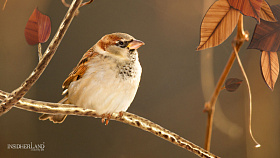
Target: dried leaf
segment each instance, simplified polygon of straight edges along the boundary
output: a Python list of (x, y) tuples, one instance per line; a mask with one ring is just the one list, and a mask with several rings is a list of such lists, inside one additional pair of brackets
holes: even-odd
[(228, 0), (218, 0), (210, 7), (205, 16), (202, 22), (201, 27), (200, 43), (198, 47), (197, 46), (197, 50), (201, 50), (219, 45), (220, 44), (228, 38), (233, 31), (237, 24), (240, 12), (236, 10), (232, 8), (231, 8), (227, 1)]
[[(280, 21), (276, 22), (268, 22), (261, 19), (261, 23), (256, 25), (252, 39), (249, 46), (247, 47), (250, 49), (258, 49), (261, 51), (276, 52), (280, 50)], [(271, 6), (271, 8), (274, 14), (277, 19), (280, 19), (280, 5), (273, 5), (275, 6)]]
[(226, 80), (225, 85), (226, 90), (230, 92), (233, 92), (237, 90), (242, 82), (243, 81), (237, 78), (230, 78)]
[(236, 9), (242, 12), (243, 15), (250, 16), (256, 19), (258, 20), (256, 21), (260, 21), (260, 18), (258, 14), (260, 13), (261, 8), (263, 0), (228, 0), (228, 1), (230, 5), (231, 6)]
[(260, 22), (260, 18), (267, 21), (276, 21), (271, 11), (269, 6), (265, 0), (228, 0), (229, 4), (234, 8), (238, 10), (244, 15), (249, 16), (254, 18), (259, 22)]
[(262, 75), (265, 81), (271, 90), (273, 90), (277, 79), (279, 74), (279, 67), (278, 56), (276, 52), (270, 52), (262, 51), (261, 58), (261, 67)]
[(37, 10), (37, 8), (35, 8), (27, 23), (24, 31), (26, 40), (30, 45), (34, 45), (39, 43), (43, 43), (47, 41), (50, 35), (51, 31), (51, 24), (50, 19), (48, 16), (44, 15)]
[(274, 22), (278, 22), (277, 21), (268, 3), (264, 0), (263, 1), (263, 2), (259, 15), (260, 18), (266, 21)]

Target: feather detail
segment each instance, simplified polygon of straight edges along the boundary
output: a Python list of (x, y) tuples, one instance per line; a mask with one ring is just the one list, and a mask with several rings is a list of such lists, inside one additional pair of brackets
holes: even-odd
[(103, 51), (106, 51), (107, 47), (111, 45), (115, 45), (117, 41), (121, 40), (122, 38), (118, 36), (114, 35), (106, 35), (108, 36), (104, 36), (97, 44)]
[(82, 78), (85, 72), (88, 68), (87, 63), (88, 65), (88, 61), (98, 55), (100, 54), (93, 51), (95, 50), (92, 48), (91, 48), (84, 54), (82, 58), (79, 62), (78, 64), (69, 75), (67, 79), (64, 82), (62, 86), (63, 90), (63, 91), (62, 95), (67, 94), (69, 85), (72, 83), (70, 82), (76, 81)]

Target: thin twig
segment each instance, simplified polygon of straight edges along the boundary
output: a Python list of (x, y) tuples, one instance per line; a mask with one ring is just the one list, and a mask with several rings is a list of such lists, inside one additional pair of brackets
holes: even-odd
[[(207, 112), (208, 115), (207, 120), (207, 125), (205, 141), (205, 149), (208, 151), (210, 151), (211, 138), (212, 132), (213, 120), (215, 109), (215, 105), (218, 97), (226, 78), (228, 75), (235, 60), (236, 56), (234, 51), (232, 51), (231, 55), (221, 75), (217, 84), (214, 92), (210, 100), (211, 101), (206, 102), (204, 111)], [(243, 26), (243, 16), (241, 13), (239, 19), (238, 23), (237, 34), (236, 39), (238, 39), (238, 41), (236, 41), (236, 51), (239, 52), (239, 51), (245, 40), (244, 40), (248, 36), (245, 32)]]
[(1, 102), (0, 107), (0, 116), (10, 110), (29, 90), (38, 79), (45, 69), (52, 58), (58, 47), (68, 28), (75, 14), (79, 7), (82, 2), (82, 0), (73, 0), (73, 1), (60, 26), (57, 32), (50, 43), (43, 56), (42, 60), (40, 60), (37, 66), (33, 71), (29, 77), (24, 81), (20, 87), (12, 92), (6, 99)]
[(93, 2), (95, 0), (90, 0), (87, 2), (82, 3), (80, 7), (87, 5)]
[[(95, 0), (90, 0), (87, 2), (82, 3), (80, 7), (82, 7), (89, 4), (93, 2)], [(65, 0), (61, 0), (62, 4), (66, 7), (70, 7), (70, 3), (69, 5)]]
[(65, 0), (61, 0), (62, 4), (66, 7), (70, 7), (70, 3), (69, 5)]
[[(85, 2), (80, 5), (80, 8), (93, 2), (95, 0), (90, 0), (87, 2)], [(70, 3), (69, 5), (65, 0), (61, 0), (62, 4), (66, 7), (70, 7)], [(78, 16), (79, 14), (79, 10), (77, 10), (75, 14), (75, 16)]]
[[(187, 150), (203, 158), (219, 158), (215, 155), (196, 145), (189, 141), (170, 131), (144, 118), (128, 112), (123, 112), (123, 114), (121, 117), (118, 112), (112, 114), (111, 120), (115, 120), (141, 129), (149, 132), (174, 144)], [(73, 105), (67, 104), (53, 103), (38, 101), (23, 98), (14, 106), (21, 109), (39, 113), (44, 113), (73, 115), (93, 117), (97, 118), (101, 118), (101, 115), (96, 114), (95, 110), (85, 109)], [(0, 100), (3, 100), (9, 96), (10, 94), (6, 92), (0, 90)]]
[(41, 60), (43, 56), (42, 53), (42, 48), (41, 43), (38, 43), (38, 52), (39, 62)]
[(205, 149), (209, 151), (210, 151), (211, 136), (212, 134), (213, 118), (215, 109), (215, 105), (217, 100), (217, 98), (221, 90), (227, 76), (235, 60), (235, 56), (236, 57), (234, 52), (232, 52), (230, 57), (226, 65), (222, 74), (221, 75), (219, 80), (217, 84), (214, 92), (210, 101), (205, 103), (205, 107), (204, 111), (206, 111), (208, 115), (207, 118), (207, 125), (205, 143)]
[(246, 81), (248, 89), (249, 97), (249, 132), (251, 137), (256, 144), (255, 147), (257, 148), (261, 146), (256, 140), (253, 135), (252, 130), (252, 123), (251, 125), (252, 119), (252, 99), (251, 90), (248, 78), (244, 69), (242, 63), (240, 59), (237, 50), (236, 52), (236, 47), (234, 43), (232, 43), (232, 46), (236, 55), (237, 60), (239, 64), (241, 70)]
[(2, 10), (4, 10), (6, 6), (8, 0), (5, 0)]

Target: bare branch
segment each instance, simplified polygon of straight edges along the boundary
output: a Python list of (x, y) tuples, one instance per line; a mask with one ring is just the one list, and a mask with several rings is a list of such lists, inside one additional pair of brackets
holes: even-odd
[[(191, 152), (201, 157), (206, 158), (219, 158), (211, 153), (196, 145), (189, 141), (170, 131), (144, 118), (128, 112), (123, 112), (123, 116), (119, 116), (119, 113), (113, 113), (111, 119), (111, 120), (115, 120), (141, 129), (149, 132), (170, 142)], [(95, 110), (85, 109), (73, 105), (67, 104), (54, 103), (38, 101), (23, 98), (14, 106), (21, 109), (39, 113), (65, 114), (70, 115), (86, 116), (90, 117), (101, 118), (101, 115), (96, 114)], [(0, 100), (2, 101), (10, 95), (9, 93), (0, 90)]]
[[(95, 0), (90, 0), (87, 2), (82, 3), (80, 7), (87, 5), (93, 2)], [(70, 7), (70, 3), (69, 5), (65, 0), (61, 0), (62, 4), (66, 7)]]
[[(215, 110), (215, 106), (216, 102), (226, 78), (228, 75), (235, 60), (236, 56), (235, 51), (233, 50), (229, 59), (221, 75), (214, 91), (211, 98), (208, 102), (205, 103), (205, 107), (204, 111), (207, 112), (208, 115), (207, 120), (206, 135), (205, 140), (205, 149), (209, 151), (210, 151), (211, 136), (212, 134), (213, 119)], [(246, 34), (243, 27), (243, 16), (244, 15), (240, 14), (238, 23), (237, 27), (236, 44), (236, 50), (238, 53), (245, 40), (247, 40), (248, 36), (247, 32)]]
[(1, 102), (0, 107), (0, 116), (10, 110), (29, 90), (38, 79), (45, 69), (49, 63), (56, 51), (69, 26), (75, 14), (82, 2), (82, 0), (73, 0), (73, 1), (66, 14), (57, 32), (50, 43), (44, 54), (42, 59), (39, 62), (37, 66), (33, 71), (29, 77), (24, 81), (20, 87), (15, 90), (6, 98)]

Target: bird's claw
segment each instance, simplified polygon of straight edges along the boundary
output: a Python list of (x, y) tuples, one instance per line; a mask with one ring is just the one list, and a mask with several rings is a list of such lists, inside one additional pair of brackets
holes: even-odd
[[(102, 117), (101, 122), (104, 123), (105, 121), (105, 125), (108, 125), (110, 119), (112, 115), (113, 114), (102, 114), (101, 119)], [(106, 117), (106, 115), (107, 115), (107, 116)]]

